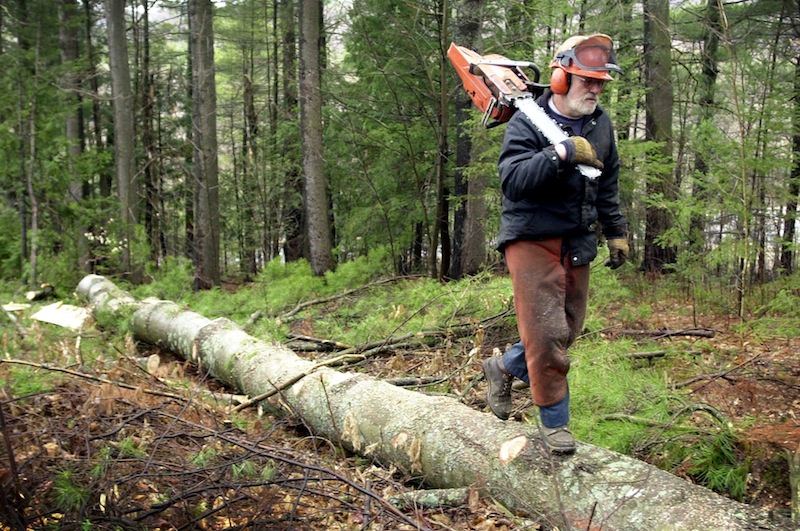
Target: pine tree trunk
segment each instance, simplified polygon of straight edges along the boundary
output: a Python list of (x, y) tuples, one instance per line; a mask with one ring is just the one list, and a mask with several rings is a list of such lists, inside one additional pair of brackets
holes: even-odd
[[(67, 163), (73, 178), (70, 182), (66, 202), (82, 203), (84, 197), (85, 182), (75, 164), (82, 152), (85, 144), (81, 110), (82, 104), (80, 93), (80, 76), (76, 70), (76, 65), (79, 58), (78, 34), (75, 22), (79, 13), (78, 9), (77, 0), (62, 0), (59, 4), (60, 25), (59, 29), (60, 35), (61, 59), (67, 70), (63, 80), (63, 85), (67, 94), (68, 110), (65, 116), (65, 135), (68, 142), (67, 150), (69, 155)], [(79, 270), (85, 272), (90, 272), (88, 260), (88, 240), (86, 236), (87, 229), (85, 225), (79, 224), (72, 228), (74, 238), (77, 243), (77, 259), (76, 264)]]
[(193, 122), (195, 187), (194, 192), (194, 227), (195, 289), (207, 289), (220, 284), (220, 227), (216, 113), (216, 94), (214, 56), (214, 38), (211, 0), (190, 0), (189, 5), (189, 15), (191, 19), (192, 57), (192, 90), (194, 110)]
[[(659, 152), (665, 161), (672, 161), (673, 140), (672, 135), (673, 89), (671, 71), (671, 43), (669, 29), (669, 2), (665, 0), (645, 0), (643, 4), (644, 16), (644, 53), (646, 85), (652, 89), (646, 92), (646, 138), (661, 145)], [(642, 269), (649, 272), (663, 273), (666, 265), (675, 263), (677, 250), (674, 246), (661, 243), (659, 239), (672, 225), (671, 213), (666, 207), (657, 205), (648, 205), (646, 211), (644, 254)], [(676, 186), (670, 170), (666, 169), (659, 175), (652, 176), (647, 183), (647, 197), (661, 196), (666, 200), (673, 200), (676, 196)]]
[[(306, 234), (306, 221), (303, 206), (303, 185), (302, 178), (290, 154), (297, 141), (295, 137), (284, 133), (284, 138), (280, 147), (281, 158), (283, 159), (284, 187), (283, 208), (280, 225), (285, 227), (285, 242), (283, 246), (284, 257), (287, 262), (297, 261), (309, 255)], [(280, 0), (281, 41), (282, 61), (282, 108), (285, 113), (283, 120), (296, 120), (298, 109), (297, 49), (296, 14), (293, 0)]]
[(108, 31), (108, 52), (111, 76), (113, 98), (112, 103), (114, 120), (114, 157), (116, 172), (117, 195), (119, 199), (122, 230), (121, 238), (123, 250), (120, 264), (123, 273), (130, 276), (131, 280), (135, 282), (139, 280), (133, 265), (130, 246), (135, 234), (135, 228), (138, 218), (139, 178), (135, 170), (133, 97), (128, 59), (128, 52), (124, 11), (125, 0), (106, 0), (106, 19)]
[(800, 195), (800, 54), (795, 58), (792, 106), (792, 142), (793, 164), (788, 185), (788, 194), (785, 208), (786, 212), (783, 225), (782, 244), (780, 259), (780, 265), (788, 276), (793, 273), (794, 248), (796, 229), (796, 221), (798, 217), (798, 199)]
[(452, 398), (434, 397), (397, 387), (364, 374), (342, 373), (300, 358), (281, 344), (256, 340), (227, 319), (210, 320), (169, 301), (139, 302), (103, 277), (90, 274), (79, 283), (78, 294), (87, 299), (96, 315), (109, 324), (127, 314), (135, 339), (164, 347), (207, 369), (219, 380), (253, 397), (274, 391), (279, 405), (300, 418), (307, 429), (339, 446), (423, 479), (430, 488), (455, 488), (477, 485), (485, 495), (494, 497), (513, 512), (539, 516), (549, 527), (635, 531), (660, 529), (709, 530), (780, 529), (758, 510), (721, 496), (640, 461), (580, 442), (575, 456), (554, 459), (543, 449), (536, 427), (522, 423), (501, 421), (489, 413), (476, 411)]
[(300, 0), (300, 101), (305, 203), (309, 256), (314, 275), (321, 275), (335, 268), (332, 252), (332, 239), (327, 182), (324, 170), (321, 77), (321, 41), (320, 20), (322, 9), (322, 0)]

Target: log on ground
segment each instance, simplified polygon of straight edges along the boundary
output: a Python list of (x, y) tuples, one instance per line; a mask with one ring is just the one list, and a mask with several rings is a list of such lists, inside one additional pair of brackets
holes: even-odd
[(500, 420), (491, 414), (474, 410), (451, 398), (430, 396), (391, 385), (363, 374), (340, 372), (302, 359), (280, 343), (258, 340), (227, 319), (211, 320), (168, 301), (138, 301), (102, 276), (87, 275), (78, 286), (78, 294), (86, 298), (95, 312), (106, 316), (104, 320), (127, 318), (136, 339), (163, 347), (209, 370), (213, 376), (251, 397), (279, 389), (280, 404), (316, 433), (351, 451), (413, 474), (431, 488), (456, 488), (474, 486), (505, 504), (512, 512), (539, 517), (547, 525), (564, 529), (643, 530), (711, 530), (781, 529), (765, 512), (727, 498), (633, 458), (581, 442), (572, 457), (553, 457), (545, 450), (535, 426)]

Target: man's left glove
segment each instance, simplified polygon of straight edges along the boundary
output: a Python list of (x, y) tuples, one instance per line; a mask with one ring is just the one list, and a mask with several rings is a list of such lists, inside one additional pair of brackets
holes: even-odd
[(629, 250), (629, 246), (626, 238), (612, 238), (607, 240), (607, 244), (609, 251), (609, 260), (605, 265), (612, 269), (616, 269), (623, 265), (627, 260)]

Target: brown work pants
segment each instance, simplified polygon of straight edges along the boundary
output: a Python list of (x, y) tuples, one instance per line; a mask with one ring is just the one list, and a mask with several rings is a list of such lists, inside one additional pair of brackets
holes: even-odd
[(567, 354), (567, 349), (574, 341), (583, 328), (586, 314), (589, 282), (589, 265), (572, 267), (561, 238), (536, 241), (514, 241), (504, 248), (505, 259), (511, 275), (519, 334), (524, 347), (532, 397), (535, 404), (541, 407), (553, 405), (563, 399), (567, 392), (567, 375), (570, 363)]

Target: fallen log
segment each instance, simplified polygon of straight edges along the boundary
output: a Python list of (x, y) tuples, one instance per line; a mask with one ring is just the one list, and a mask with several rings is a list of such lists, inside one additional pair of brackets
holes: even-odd
[(786, 449), (786, 455), (789, 466), (789, 478), (791, 497), (791, 515), (792, 521), (800, 526), (800, 443), (794, 453)]
[[(549, 526), (565, 529), (642, 530), (724, 530), (781, 529), (765, 512), (721, 496), (633, 458), (580, 442), (575, 456), (554, 458), (543, 447), (536, 426), (499, 420), (491, 414), (473, 410), (452, 398), (430, 396), (391, 385), (363, 374), (345, 373), (302, 359), (280, 343), (258, 340), (227, 319), (211, 320), (168, 301), (138, 301), (103, 277), (90, 274), (79, 283), (78, 294), (86, 298), (103, 324), (126, 318), (136, 339), (164, 347), (209, 370), (217, 378), (251, 397), (277, 390), (283, 407), (299, 417), (313, 433), (387, 466), (394, 465), (433, 488), (450, 489), (474, 486), (519, 514), (534, 515)], [(282, 388), (300, 374), (298, 381)]]

